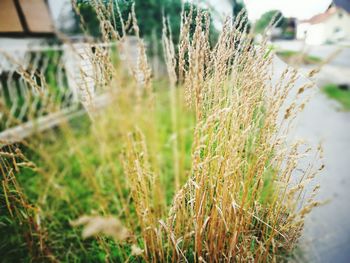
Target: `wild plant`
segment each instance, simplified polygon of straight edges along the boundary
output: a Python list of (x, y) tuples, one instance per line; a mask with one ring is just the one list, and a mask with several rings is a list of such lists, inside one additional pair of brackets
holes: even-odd
[[(21, 170), (12, 167), (24, 166), (41, 176), (45, 189), (32, 204), (40, 221), (43, 235), (42, 241), (49, 249), (42, 248), (42, 256), (52, 260), (61, 256), (65, 232), (57, 233), (47, 220), (51, 211), (60, 212), (60, 208), (52, 208), (50, 204), (65, 204), (68, 218), (63, 217), (65, 222), (70, 221), (72, 227), (84, 224), (83, 238), (95, 236), (99, 247), (105, 254), (104, 260), (109, 261), (182, 262), (273, 262), (286, 260), (295, 247), (302, 231), (305, 217), (320, 202), (314, 201), (318, 186), (310, 190), (307, 186), (324, 166), (318, 166), (322, 148), (313, 151), (301, 142), (290, 143), (288, 134), (298, 113), (305, 107), (303, 93), (313, 86), (309, 83), (298, 86), (299, 73), (288, 66), (276, 79), (273, 70), (274, 58), (265, 39), (257, 45), (246, 21), (246, 15), (243, 11), (235, 20), (227, 19), (216, 43), (213, 47), (209, 39), (210, 18), (208, 12), (198, 9), (195, 16), (193, 10), (183, 12), (179, 45), (174, 45), (166, 17), (162, 39), (168, 76), (166, 81), (153, 81), (146, 54), (146, 46), (140, 36), (134, 11), (128, 22), (138, 40), (138, 62), (125, 71), (126, 64), (113, 59), (113, 55), (93, 44), (97, 49), (95, 57), (103, 81), (98, 81), (109, 98), (102, 109), (95, 107), (94, 96), (87, 101), (90, 121), (84, 131), (78, 134), (73, 122), (64, 121), (57, 130), (39, 134), (27, 140), (26, 149), (38, 156), (36, 165), (17, 147), (14, 154), (8, 151), (2, 152), (3, 198), (11, 215), (16, 197), (8, 198), (11, 181), (16, 193), (22, 193), (15, 179), (21, 176)], [(110, 22), (110, 8), (99, 1), (95, 1), (97, 13), (103, 30), (105, 42), (116, 41), (122, 44), (127, 37), (117, 33)], [(78, 240), (74, 252), (87, 246), (74, 231), (74, 238)], [(305, 167), (301, 167), (300, 161), (311, 154), (315, 156)], [(57, 221), (56, 229), (63, 230), (68, 227)], [(58, 136), (64, 138), (64, 143), (53, 143)], [(70, 180), (82, 185), (69, 185)], [(79, 198), (78, 190), (87, 197)], [(54, 240), (58, 235), (62, 244)], [(113, 237), (112, 241), (104, 236)], [(194, 27), (194, 33), (189, 32)]]

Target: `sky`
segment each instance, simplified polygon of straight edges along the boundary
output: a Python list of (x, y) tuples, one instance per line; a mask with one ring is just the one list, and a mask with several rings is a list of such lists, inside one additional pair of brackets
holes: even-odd
[[(258, 19), (261, 15), (267, 11), (274, 9), (280, 10), (285, 16), (290, 17), (295, 17), (301, 19), (307, 19), (317, 14), (324, 12), (330, 4), (332, 0), (243, 0), (246, 6), (248, 13), (249, 18), (253, 20)], [(49, 1), (54, 18), (57, 19), (59, 14), (62, 10), (69, 10), (70, 4), (70, 0), (49, 0)], [(216, 9), (221, 13), (228, 14), (231, 12), (230, 3), (229, 5), (230, 0), (207, 0), (210, 4), (210, 5)]]
[(258, 19), (261, 15), (267, 11), (274, 9), (280, 10), (284, 16), (289, 17), (295, 17), (299, 19), (306, 19), (310, 18), (315, 15), (324, 12), (330, 4), (332, 0), (244, 0), (248, 13), (249, 18), (253, 20)]
[(61, 12), (65, 12), (64, 11), (68, 12), (67, 9), (71, 10), (71, 4), (70, 0), (48, 0), (50, 8), (50, 10), (54, 19), (58, 19), (59, 15), (60, 17)]

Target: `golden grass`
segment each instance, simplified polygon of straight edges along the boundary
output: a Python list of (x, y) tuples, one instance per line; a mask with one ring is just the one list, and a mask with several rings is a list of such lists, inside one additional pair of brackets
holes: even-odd
[[(102, 247), (107, 247), (107, 242), (100, 236), (104, 234), (114, 237), (124, 261), (141, 259), (147, 262), (247, 262), (274, 262), (286, 259), (295, 246), (303, 228), (304, 218), (319, 203), (314, 200), (317, 186), (305, 197), (307, 185), (323, 167), (314, 167), (322, 151), (318, 149), (312, 162), (303, 170), (298, 169), (300, 159), (312, 152), (300, 142), (288, 144), (286, 138), (292, 122), (304, 106), (301, 96), (309, 84), (298, 88), (293, 102), (288, 106), (287, 99), (295, 88), (298, 75), (295, 70), (288, 68), (282, 73), (277, 82), (271, 80), (272, 57), (264, 40), (260, 45), (253, 45), (253, 36), (248, 31), (243, 12), (234, 22), (227, 20), (215, 46), (211, 48), (209, 40), (209, 13), (200, 11), (196, 14), (194, 35), (190, 34), (193, 12), (182, 13), (182, 24), (180, 42), (177, 49), (173, 44), (166, 20), (164, 20), (163, 45), (169, 76), (168, 87), (154, 88), (147, 60), (145, 45), (140, 38), (134, 12), (133, 16), (133, 28), (139, 41), (139, 59), (136, 67), (132, 69), (134, 80), (127, 76), (122, 64), (113, 62), (107, 54), (98, 58), (105, 77), (104, 90), (109, 94), (110, 102), (102, 111), (94, 109), (92, 100), (89, 108), (92, 124), (85, 137), (76, 136), (70, 125), (62, 123), (61, 134), (67, 141), (70, 155), (78, 159), (81, 169), (81, 180), (93, 189), (94, 216), (80, 218), (72, 224), (86, 225), (83, 235), (87, 237), (95, 235)], [(3, 193), (12, 218), (20, 218), (14, 211), (18, 206), (34, 208), (32, 213), (40, 219), (46, 204), (46, 198), (63, 198), (67, 194), (64, 186), (55, 186), (66, 173), (61, 171), (55, 157), (58, 153), (43, 144), (40, 137), (30, 139), (27, 146), (40, 155), (42, 167), (37, 167), (15, 147), (14, 153), (9, 147), (1, 155), (1, 166)], [(15, 178), (21, 174), (20, 166), (30, 167), (44, 177), (47, 188), (35, 204), (28, 204)], [(105, 29), (105, 41), (117, 40), (123, 42), (125, 36), (118, 36), (107, 21), (108, 9), (98, 4), (97, 12)], [(165, 88), (169, 90), (166, 100), (170, 132), (162, 133), (162, 123), (158, 120), (162, 109), (157, 107)], [(27, 218), (21, 219), (36, 230), (30, 233), (44, 243), (50, 239), (35, 232), (42, 233), (34, 219)], [(164, 169), (165, 158), (163, 149), (165, 144), (170, 145), (170, 169)], [(186, 152), (186, 135), (191, 132), (192, 148), (190, 153)], [(56, 258), (42, 245), (41, 249), (50, 261)], [(10, 189), (14, 189), (16, 198), (7, 199)], [(105, 184), (110, 184), (111, 192), (105, 193)], [(69, 167), (69, 160), (63, 160), (63, 167)], [(171, 203), (166, 202), (171, 187)], [(187, 120), (194, 118), (194, 128)], [(122, 251), (125, 247), (131, 247), (131, 252)], [(87, 146), (93, 154), (88, 155), (85, 150)], [(190, 159), (190, 167), (186, 163), (186, 158)], [(45, 223), (38, 224), (45, 228)]]

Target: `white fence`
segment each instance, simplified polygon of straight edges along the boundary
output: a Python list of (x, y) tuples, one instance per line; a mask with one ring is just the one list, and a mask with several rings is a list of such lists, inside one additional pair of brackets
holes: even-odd
[(104, 98), (100, 96), (97, 88), (102, 80), (102, 71), (101, 56), (107, 56), (110, 51), (110, 45), (95, 45), (79, 43), (59, 46), (28, 48), (24, 50), (12, 49), (2, 50), (0, 54), (0, 145), (20, 140), (28, 136), (35, 130), (42, 130), (58, 124), (64, 118), (84, 111), (85, 102), (93, 99), (98, 107)]
[[(58, 46), (39, 46), (28, 48), (9, 47), (4, 50), (0, 49), (0, 146), (6, 144), (21, 140), (34, 132), (49, 128), (57, 124), (65, 118), (89, 111), (89, 107), (99, 108), (108, 102), (108, 97), (104, 92), (104, 88), (109, 81), (111, 77), (105, 67), (114, 55), (123, 61), (122, 66), (130, 69), (130, 73), (134, 74), (138, 72), (138, 51), (138, 39), (134, 37), (126, 37), (122, 42), (116, 43), (101, 44), (81, 43), (66, 44)], [(158, 57), (152, 57), (151, 62), (153, 70), (156, 75), (163, 74), (159, 68), (163, 68)]]

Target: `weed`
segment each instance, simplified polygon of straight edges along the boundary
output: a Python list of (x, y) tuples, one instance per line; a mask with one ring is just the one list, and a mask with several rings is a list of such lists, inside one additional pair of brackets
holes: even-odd
[[(304, 170), (297, 169), (299, 160), (311, 152), (300, 142), (287, 144), (286, 137), (292, 122), (304, 106), (299, 96), (308, 86), (302, 86), (290, 106), (287, 102), (299, 76), (295, 70), (287, 68), (275, 83), (271, 79), (272, 54), (268, 50), (266, 39), (258, 46), (252, 45), (253, 35), (247, 30), (246, 15), (243, 11), (234, 22), (227, 20), (216, 44), (211, 46), (209, 36), (210, 20), (207, 12), (198, 10), (195, 15), (192, 11), (182, 14), (182, 27), (178, 49), (174, 46), (168, 24), (164, 19), (163, 43), (169, 79), (161, 82), (152, 81), (144, 44), (140, 38), (134, 12), (130, 17), (138, 43), (138, 60), (130, 76), (120, 62), (113, 63), (107, 52), (97, 50), (95, 59), (103, 70), (99, 77), (99, 82), (109, 99), (103, 109), (96, 109), (92, 95), (84, 102), (89, 116), (64, 122), (58, 128), (32, 136), (27, 142), (13, 149), (5, 149), (1, 155), (2, 192), (1, 201), (5, 216), (3, 221), (15, 225), (14, 229), (19, 234), (10, 234), (22, 241), (29, 235), (29, 244), (19, 247), (22, 256), (29, 260), (37, 260), (94, 262), (98, 261), (195, 262), (247, 261), (266, 262), (281, 260), (292, 251), (301, 233), (305, 216), (320, 203), (314, 200), (317, 186), (310, 195), (305, 195), (307, 184), (318, 172), (317, 162), (313, 162)], [(125, 41), (125, 37), (113, 32), (113, 26), (107, 23), (108, 10), (101, 4), (96, 11), (103, 25), (105, 41)], [(16, 255), (9, 253), (4, 256), (12, 260)], [(192, 37), (188, 29), (195, 26)], [(316, 159), (323, 152), (318, 148)], [(12, 245), (5, 240), (1, 241), (7, 246)], [(83, 230), (75, 225), (84, 225)]]

